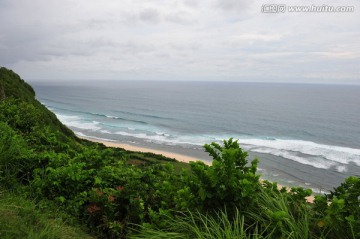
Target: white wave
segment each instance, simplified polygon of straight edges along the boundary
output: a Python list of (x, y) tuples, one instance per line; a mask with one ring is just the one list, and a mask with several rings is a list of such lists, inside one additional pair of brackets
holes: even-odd
[(347, 167), (344, 165), (340, 165), (336, 167), (336, 168), (338, 172), (343, 172), (341, 173), (347, 172)]
[(327, 161), (322, 159), (316, 160), (309, 158), (300, 157), (291, 152), (290, 152), (283, 150), (277, 150), (269, 148), (260, 148), (256, 149), (252, 149), (251, 151), (261, 153), (269, 154), (289, 159), (297, 162), (303, 164), (312, 166), (318, 168), (324, 169), (328, 169), (336, 165), (335, 163)]
[[(116, 134), (124, 136), (133, 137), (155, 143), (162, 144), (175, 145), (182, 144), (186, 144), (202, 146), (205, 139), (205, 138), (199, 137), (189, 136), (173, 137), (169, 134), (159, 134), (151, 135), (144, 133), (130, 133), (122, 131), (119, 131), (114, 134)], [(206, 138), (207, 141), (209, 141), (210, 140)]]
[(88, 137), (88, 136), (82, 133), (83, 132), (74, 131), (75, 134), (80, 137)]
[(310, 189), (311, 189), (314, 194), (322, 194), (320, 195), (326, 194), (330, 194), (330, 191), (324, 190), (325, 189), (311, 187)]
[(119, 131), (115, 133), (119, 135), (133, 137), (145, 140), (149, 140), (161, 143), (167, 142), (170, 140), (166, 137), (168, 136), (160, 135), (149, 135), (145, 133), (131, 133), (120, 131)]
[[(352, 162), (360, 166), (360, 150), (343, 147), (318, 144), (313, 142), (297, 140), (287, 140), (271, 138), (272, 139), (258, 139), (240, 138), (239, 142), (242, 148), (246, 150), (259, 153), (263, 153), (285, 158), (305, 165), (309, 165), (316, 168), (325, 169), (335, 168), (337, 171), (342, 173), (347, 171), (346, 165)], [(152, 134), (146, 133), (141, 133), (118, 131), (116, 134), (129, 137), (133, 137), (154, 143), (172, 145), (187, 144), (199, 146), (215, 141), (219, 142), (221, 137), (217, 136), (201, 135), (196, 136), (188, 135), (177, 136), (167, 134), (162, 131), (157, 131)]]
[(101, 133), (107, 134), (111, 134), (112, 133), (108, 130), (100, 130)]
[(56, 114), (57, 117), (61, 122), (66, 123), (68, 121), (78, 120), (81, 119), (77, 116), (72, 116), (66, 115)]
[[(273, 140), (255, 139), (239, 139), (239, 144), (246, 144), (248, 149), (252, 151), (255, 151), (267, 149), (269, 153), (279, 154), (279, 151), (290, 153), (300, 153), (315, 157), (317, 161), (323, 158), (327, 161), (333, 162), (337, 164), (348, 164), (352, 162), (359, 166), (360, 166), (360, 149), (349, 148), (345, 147), (335, 146), (319, 144), (309, 141), (297, 140), (291, 140), (277, 139)], [(295, 158), (292, 154), (291, 158)]]
[(98, 126), (100, 123), (96, 121), (88, 122), (86, 122), (82, 121), (80, 117), (76, 116), (70, 116), (66, 115), (56, 114), (59, 120), (67, 126), (72, 127), (79, 129), (91, 130), (94, 131), (102, 129), (100, 128), (102, 127)]
[[(347, 171), (347, 165), (353, 163), (360, 167), (360, 149), (321, 144), (309, 141), (279, 139), (271, 137), (263, 139), (255, 138), (247, 138), (239, 137), (239, 143), (243, 149), (254, 152), (270, 154), (276, 156), (281, 157), (303, 164), (312, 166), (317, 168), (324, 169), (334, 168), (339, 172), (343, 173)], [(158, 128), (149, 129), (148, 127), (141, 132), (136, 131), (140, 128), (133, 128), (130, 126), (126, 126), (124, 131), (119, 131), (114, 134), (141, 139), (150, 142), (159, 144), (178, 145), (184, 144), (189, 145), (202, 146), (206, 143), (210, 143), (214, 141), (219, 142), (230, 137), (226, 135), (182, 135), (170, 134)], [(58, 118), (66, 125), (73, 128), (96, 131), (107, 134), (111, 134), (114, 132), (100, 128), (101, 123), (96, 121), (89, 122), (83, 121), (80, 117), (57, 114)], [(106, 116), (109, 118), (116, 118), (112, 116)], [(146, 132), (150, 130), (152, 132)]]
[(104, 115), (108, 118), (113, 119), (119, 119), (119, 117), (107, 115)]
[(146, 137), (146, 134), (141, 133), (137, 134), (133, 133), (129, 133), (121, 131), (116, 132), (114, 133), (116, 134), (124, 136), (129, 136), (133, 137), (142, 138)]
[(154, 132), (158, 135), (160, 135), (169, 137), (171, 135), (163, 132)]

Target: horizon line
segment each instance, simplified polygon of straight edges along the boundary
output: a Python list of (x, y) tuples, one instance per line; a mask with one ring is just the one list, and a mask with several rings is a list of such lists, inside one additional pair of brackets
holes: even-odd
[(27, 82), (36, 83), (50, 83), (48, 84), (64, 82), (65, 83), (77, 84), (78, 83), (92, 82), (93, 83), (97, 81), (99, 82), (132, 82), (130, 81), (137, 82), (167, 82), (188, 83), (192, 82), (203, 83), (233, 83), (256, 84), (290, 84), (294, 85), (298, 84), (305, 85), (333, 85), (356, 86), (360, 86), (360, 82), (307, 82), (295, 81), (291, 82), (283, 81), (247, 81), (225, 80), (180, 80), (148, 79), (26, 79)]

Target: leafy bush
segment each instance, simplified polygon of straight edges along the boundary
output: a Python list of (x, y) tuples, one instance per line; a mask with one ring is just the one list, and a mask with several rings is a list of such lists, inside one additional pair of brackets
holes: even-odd
[(360, 238), (360, 177), (352, 176), (345, 180), (340, 186), (334, 189), (330, 194), (316, 197), (314, 208), (315, 212), (315, 216), (314, 220), (323, 233), (325, 233), (330, 238)]
[(236, 209), (243, 210), (252, 206), (254, 197), (260, 189), (259, 175), (256, 174), (258, 161), (257, 159), (253, 160), (248, 166), (247, 153), (241, 149), (237, 141), (230, 139), (224, 142), (224, 146), (214, 143), (204, 146), (206, 152), (213, 157), (213, 161), (211, 167), (202, 162), (192, 162), (190, 163), (193, 174), (188, 178), (188, 187), (179, 191), (186, 199), (188, 203), (183, 205), (190, 208), (201, 208), (202, 211), (215, 210), (225, 207), (230, 213)]
[(26, 134), (30, 133), (35, 126), (43, 123), (39, 110), (33, 106), (33, 105), (23, 101), (10, 98), (0, 103), (0, 120), (9, 124), (12, 128), (16, 130), (22, 134)]
[(33, 164), (32, 160), (29, 160), (30, 152), (27, 148), (25, 141), (21, 137), (16, 134), (17, 133), (5, 123), (0, 122), (0, 182), (3, 186), (8, 187), (13, 187), (17, 185), (18, 181), (24, 181), (29, 180), (33, 168)]

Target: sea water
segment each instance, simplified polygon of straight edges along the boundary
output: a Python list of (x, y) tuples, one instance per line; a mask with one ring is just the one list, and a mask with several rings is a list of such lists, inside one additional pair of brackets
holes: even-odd
[(69, 83), (59, 81), (50, 83), (40, 82), (33, 83), (38, 100), (54, 112), (61, 121), (79, 135), (97, 139), (119, 142), (180, 153), (211, 161), (202, 147), (205, 143), (216, 142), (231, 138), (238, 139), (241, 147), (250, 153), (249, 159), (260, 157), (260, 172), (264, 178), (278, 181), (283, 184), (304, 186), (312, 188), (316, 191), (325, 191), (337, 186), (349, 175), (360, 175), (360, 86), (300, 84), (218, 82), (133, 81), (85, 81)]

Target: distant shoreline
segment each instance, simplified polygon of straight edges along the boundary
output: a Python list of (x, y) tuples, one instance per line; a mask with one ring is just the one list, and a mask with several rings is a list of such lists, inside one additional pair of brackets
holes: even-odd
[(87, 137), (79, 136), (77, 137), (88, 140), (94, 142), (101, 143), (108, 147), (111, 147), (122, 148), (126, 150), (131, 151), (147, 153), (147, 152), (162, 155), (166, 157), (176, 159), (177, 161), (187, 163), (192, 162), (201, 161), (208, 165), (211, 165), (211, 162), (206, 161), (198, 158), (188, 156), (176, 153), (160, 150), (143, 147), (135, 146), (128, 144), (121, 143), (117, 142), (113, 142), (102, 140)]

